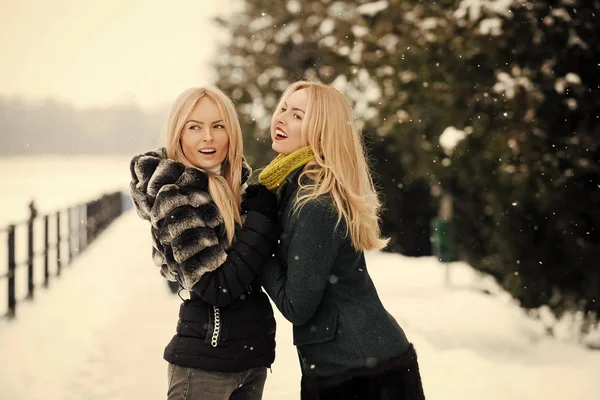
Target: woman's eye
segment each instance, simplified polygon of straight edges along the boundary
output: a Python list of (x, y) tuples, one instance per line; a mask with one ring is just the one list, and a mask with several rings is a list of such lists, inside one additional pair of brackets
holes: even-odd
[(299, 120), (301, 120), (301, 116), (298, 114), (294, 114), (294, 117)]
[(223, 129), (225, 128), (224, 125), (220, 124), (217, 124), (212, 127), (215, 129)]
[(282, 113), (287, 111), (287, 108), (283, 107), (281, 107), (281, 111)]
[(198, 130), (202, 128), (198, 125), (192, 125), (188, 128), (191, 130)]

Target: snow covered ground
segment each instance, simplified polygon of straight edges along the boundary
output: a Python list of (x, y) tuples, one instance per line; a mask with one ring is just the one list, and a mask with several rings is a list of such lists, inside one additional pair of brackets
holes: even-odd
[[(150, 238), (147, 224), (130, 211), (111, 226), (46, 289), (38, 287), (34, 301), (20, 304), (16, 321), (0, 321), (0, 400), (151, 399), (165, 398), (167, 369), (161, 352), (175, 330), (179, 297), (171, 294), (150, 258)], [(444, 267), (431, 257), (409, 258), (398, 255), (375, 252), (367, 254), (369, 269), (385, 305), (404, 328), (418, 351), (427, 399), (495, 399), (593, 400), (600, 398), (600, 353), (565, 341), (546, 338), (542, 324), (526, 317), (507, 295), (462, 263), (452, 264), (450, 287), (444, 284)], [(6, 190), (0, 198), (0, 225), (26, 217), (26, 201), (35, 196), (43, 212), (90, 199), (104, 192), (126, 187), (128, 180), (128, 158), (107, 159), (78, 157), (65, 159), (0, 159), (0, 177)], [(291, 336), (291, 326), (276, 312), (278, 320), (277, 357), (266, 384), (264, 399), (298, 399), (300, 373)], [(0, 273), (6, 269), (3, 256), (0, 260)], [(481, 287), (493, 294), (483, 294)], [(3, 291), (6, 281), (0, 280)]]
[[(118, 220), (47, 290), (40, 290), (35, 301), (20, 306), (17, 321), (0, 323), (0, 398), (31, 400), (165, 398), (166, 368), (161, 351), (174, 332), (179, 298), (171, 293), (150, 260), (150, 238), (146, 224), (131, 211)], [(573, 345), (543, 338), (538, 326), (508, 302), (473, 289), (474, 274), (464, 265), (456, 264), (452, 276), (453, 287), (447, 288), (443, 282), (443, 267), (431, 258), (414, 259), (386, 253), (369, 253), (368, 264), (384, 304), (406, 330), (418, 350), (427, 399), (570, 399), (591, 400), (600, 398), (600, 354)], [(266, 385), (264, 399), (297, 399), (300, 374), (291, 338), (291, 327), (278, 313), (277, 357)]]

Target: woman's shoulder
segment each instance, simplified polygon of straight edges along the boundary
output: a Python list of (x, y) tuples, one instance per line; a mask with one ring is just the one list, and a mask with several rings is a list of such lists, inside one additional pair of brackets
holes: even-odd
[(133, 156), (130, 162), (130, 167), (132, 178), (140, 181), (144, 180), (144, 178), (153, 174), (160, 164), (170, 163), (168, 159), (165, 148), (160, 148), (139, 154)]
[(297, 221), (304, 221), (304, 223), (317, 224), (321, 225), (326, 224), (332, 224), (337, 227), (338, 226), (343, 225), (343, 218), (341, 218), (333, 198), (330, 194), (323, 194), (299, 203), (296, 214)]
[(340, 244), (346, 239), (347, 233), (345, 220), (339, 215), (334, 201), (330, 195), (322, 195), (318, 197), (307, 201), (298, 208), (288, 226), (289, 232), (298, 240), (305, 243), (312, 242), (332, 243), (331, 240), (336, 241), (334, 242)]
[(138, 213), (142, 218), (154, 221), (161, 219), (164, 214), (182, 205), (191, 205), (196, 207), (214, 203), (208, 188), (208, 177), (205, 172), (195, 168), (188, 167), (181, 163), (167, 158), (163, 148), (153, 151), (141, 154), (134, 157), (131, 162), (131, 171), (130, 194)]
[(306, 213), (329, 214), (337, 211), (336, 210), (334, 200), (330, 194), (323, 194), (316, 197), (307, 200), (301, 203), (300, 210), (305, 210)]

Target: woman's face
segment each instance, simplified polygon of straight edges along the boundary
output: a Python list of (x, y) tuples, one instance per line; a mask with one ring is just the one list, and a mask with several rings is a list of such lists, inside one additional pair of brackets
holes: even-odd
[(187, 159), (194, 165), (199, 168), (206, 170), (213, 168), (221, 164), (225, 159), (228, 153), (229, 141), (229, 136), (224, 123), (223, 116), (220, 111), (215, 102), (207, 97), (203, 97), (197, 103), (190, 114), (183, 128), (180, 141), (183, 152)]
[(294, 92), (281, 102), (280, 107), (275, 113), (271, 126), (272, 148), (276, 153), (287, 155), (301, 148), (302, 142), (301, 131), (308, 103), (308, 93), (307, 89), (301, 89)]

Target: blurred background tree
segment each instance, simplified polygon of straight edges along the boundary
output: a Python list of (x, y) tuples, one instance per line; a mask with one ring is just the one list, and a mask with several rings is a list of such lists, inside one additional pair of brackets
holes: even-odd
[[(34, 102), (0, 96), (0, 130), (3, 134), (0, 149), (0, 156), (43, 154), (109, 154), (119, 153), (130, 154), (161, 146), (162, 130), (167, 116), (168, 106), (159, 106), (146, 110), (133, 103), (118, 104), (85, 108), (77, 108), (72, 105), (51, 99)], [(52, 133), (48, 133), (49, 126), (53, 127)], [(11, 132), (10, 136), (3, 132)]]
[[(411, 171), (418, 158), (408, 151), (398, 152), (404, 144), (390, 137), (378, 125), (381, 91), (376, 81), (369, 75), (370, 67), (376, 60), (368, 61), (363, 59), (371, 57), (367, 46), (378, 32), (370, 27), (373, 18), (382, 8), (379, 4), (356, 6), (361, 2), (349, 1), (330, 2), (321, 0), (272, 2), (257, 0), (244, 1), (245, 9), (231, 18), (219, 22), (232, 33), (232, 40), (223, 50), (215, 66), (219, 74), (217, 85), (233, 97), (240, 112), (245, 135), (245, 148), (249, 162), (254, 166), (266, 165), (275, 155), (270, 149), (269, 123), (271, 115), (282, 92), (293, 81), (304, 78), (315, 79), (332, 84), (343, 91), (353, 101), (355, 112), (369, 147), (377, 183), (385, 197), (384, 202), (383, 231), (393, 239), (388, 249), (413, 256), (431, 255), (429, 222), (436, 210), (431, 198), (428, 181), (421, 175), (401, 171)], [(413, 160), (403, 164), (401, 157)]]
[(490, 274), (526, 308), (548, 305), (559, 315), (566, 310), (581, 310), (594, 318), (600, 306), (600, 140), (598, 122), (600, 115), (600, 25), (596, 22), (600, 1), (566, 0), (545, 1), (475, 0), (423, 2), (415, 0), (364, 1), (292, 0), (283, 1), (245, 0), (243, 10), (220, 22), (232, 35), (214, 64), (219, 74), (217, 85), (233, 97), (242, 116), (247, 156), (254, 168), (267, 164), (274, 155), (270, 148), (269, 126), (271, 113), (286, 85), (303, 77), (334, 85), (350, 98), (367, 143), (385, 207), (382, 226), (393, 241), (388, 250), (414, 256), (431, 254), (429, 222), (435, 215), (441, 193), (453, 197), (455, 239), (461, 258), (480, 270)]

